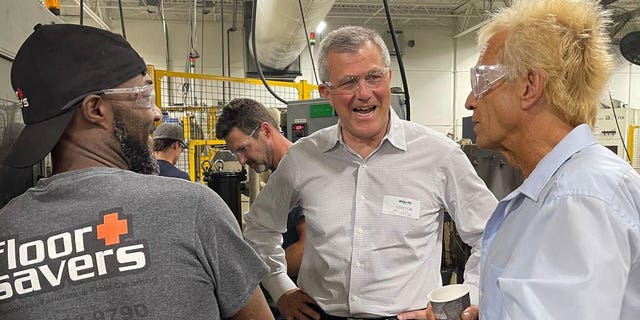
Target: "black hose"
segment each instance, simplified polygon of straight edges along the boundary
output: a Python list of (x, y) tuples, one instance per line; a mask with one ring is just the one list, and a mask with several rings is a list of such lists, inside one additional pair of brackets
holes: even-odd
[(262, 82), (265, 87), (273, 97), (285, 104), (288, 104), (288, 102), (282, 98), (277, 95), (271, 88), (268, 84), (266, 80), (262, 71), (261, 66), (258, 60), (257, 54), (255, 29), (257, 17), (256, 18), (257, 12), (257, 0), (253, 0), (252, 9), (251, 33), (252, 37), (252, 44), (254, 60)]
[(405, 98), (406, 114), (406, 120), (410, 121), (410, 102), (408, 84), (406, 79), (406, 75), (397, 40), (396, 35), (392, 21), (389, 9), (388, 0), (383, 0), (385, 11), (391, 34), (391, 38), (392, 38), (398, 62), (401, 77), (404, 89)]
[[(225, 34), (224, 27), (224, 1), (222, 0), (220, 1), (221, 13), (221, 25), (220, 29), (221, 33), (221, 43), (222, 47), (220, 51), (221, 53), (221, 68), (222, 76), (225, 77), (225, 45), (224, 38)], [(226, 82), (222, 82), (222, 101), (223, 105), (226, 104), (227, 100), (226, 86)], [(228, 38), (228, 30), (227, 33), (227, 50), (229, 45)], [(227, 76), (231, 76), (228, 73)]]
[(301, 2), (301, 0), (298, 0), (300, 10), (301, 18), (302, 20), (305, 33), (309, 55), (312, 66), (313, 73), (315, 81), (315, 84), (318, 85), (319, 83), (317, 75), (314, 61), (309, 40), (309, 33), (307, 29), (305, 18)]
[(119, 8), (119, 13), (121, 21), (121, 25), (122, 33), (123, 38), (126, 40), (126, 35), (124, 21), (123, 10), (122, 5), (122, 1), (120, 0), (118, 0)]

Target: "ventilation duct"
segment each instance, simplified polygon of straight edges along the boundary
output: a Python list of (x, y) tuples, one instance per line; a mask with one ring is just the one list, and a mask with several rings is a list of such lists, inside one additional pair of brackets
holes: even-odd
[[(305, 31), (298, 1), (286, 0), (258, 0), (257, 6), (256, 35), (256, 43), (258, 58), (260, 64), (276, 70), (281, 70), (286, 68), (295, 61), (307, 45)], [(314, 31), (316, 27), (326, 16), (336, 0), (300, 0), (308, 32)], [(251, 43), (249, 41), (250, 54), (252, 54)], [(251, 5), (250, 0), (244, 5)]]

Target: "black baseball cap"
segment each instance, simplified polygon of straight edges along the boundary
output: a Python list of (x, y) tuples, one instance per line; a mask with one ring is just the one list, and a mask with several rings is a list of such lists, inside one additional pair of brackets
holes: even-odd
[(88, 26), (68, 24), (53, 24), (51, 25), (36, 25), (33, 32), (24, 42), (17, 53), (11, 68), (11, 78), (12, 86), (19, 100), (25, 127), (11, 147), (3, 161), (6, 165), (17, 168), (29, 167), (40, 161), (53, 149), (72, 117), (74, 109), (90, 94), (98, 93), (102, 90), (115, 87), (139, 74), (146, 74), (146, 66), (144, 61), (124, 38), (118, 34)]

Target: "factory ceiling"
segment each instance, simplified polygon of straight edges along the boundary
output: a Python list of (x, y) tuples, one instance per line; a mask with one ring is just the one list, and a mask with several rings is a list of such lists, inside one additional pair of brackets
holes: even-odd
[[(252, 4), (246, 0), (85, 0), (60, 0), (62, 17), (65, 21), (74, 22), (79, 20), (81, 3), (85, 13), (83, 17), (87, 24), (97, 25), (109, 29), (116, 28), (121, 24), (120, 3), (122, 7), (122, 16), (126, 25), (126, 21), (139, 20), (148, 21), (161, 20), (161, 12), (160, 8), (164, 7), (165, 21), (187, 21), (196, 14), (198, 21), (213, 21), (218, 22), (222, 19), (226, 25), (232, 23), (234, 12), (237, 19), (241, 19), (245, 6)], [(447, 28), (451, 30), (452, 35), (458, 35), (475, 30), (487, 18), (491, 11), (510, 4), (514, 0), (388, 0), (388, 7), (395, 29), (414, 29)], [(383, 0), (336, 0), (324, 21), (331, 25), (363, 25), (375, 28), (388, 27)], [(601, 0), (618, 14), (626, 12), (640, 13), (640, 0)], [(299, 5), (297, 0), (286, 0), (293, 5)], [(634, 14), (632, 19), (637, 19), (638, 15)]]

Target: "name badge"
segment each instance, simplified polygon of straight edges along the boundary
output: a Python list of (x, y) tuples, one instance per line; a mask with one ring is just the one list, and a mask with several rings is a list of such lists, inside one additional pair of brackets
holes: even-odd
[(413, 199), (396, 197), (394, 196), (384, 196), (382, 212), (384, 214), (402, 216), (411, 218), (415, 219), (419, 219), (420, 213), (420, 201), (415, 200)]

